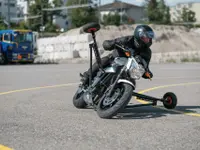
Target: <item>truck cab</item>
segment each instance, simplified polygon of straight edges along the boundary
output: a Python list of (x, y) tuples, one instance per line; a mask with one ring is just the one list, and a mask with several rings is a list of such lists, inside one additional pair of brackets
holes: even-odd
[(33, 62), (34, 60), (34, 51), (33, 36), (33, 32), (29, 30), (1, 30), (0, 33), (0, 38), (1, 36), (0, 43), (0, 53), (1, 53), (0, 57), (1, 62), (5, 64), (11, 62)]

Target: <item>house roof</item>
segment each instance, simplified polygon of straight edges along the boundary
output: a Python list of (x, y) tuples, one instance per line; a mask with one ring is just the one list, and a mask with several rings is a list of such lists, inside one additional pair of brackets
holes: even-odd
[(100, 11), (106, 11), (110, 10), (123, 9), (133, 8), (134, 7), (141, 8), (141, 6), (139, 6), (127, 3), (118, 1), (115, 1), (115, 2), (103, 5), (99, 7)]

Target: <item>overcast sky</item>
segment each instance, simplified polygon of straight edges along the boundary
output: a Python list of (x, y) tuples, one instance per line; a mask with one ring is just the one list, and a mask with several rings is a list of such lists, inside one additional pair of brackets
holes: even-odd
[[(176, 4), (182, 2), (180, 3), (187, 2), (200, 2), (200, 0), (165, 0), (166, 4), (170, 6), (172, 6)], [(121, 0), (124, 2), (130, 3), (138, 5), (141, 5), (144, 0)], [(101, 3), (104, 4), (113, 2), (113, 0), (101, 0)]]

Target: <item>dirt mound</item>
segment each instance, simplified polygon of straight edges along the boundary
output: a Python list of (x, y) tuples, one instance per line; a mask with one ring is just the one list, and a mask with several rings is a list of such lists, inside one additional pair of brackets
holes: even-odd
[[(150, 24), (150, 26), (154, 29), (156, 36), (157, 37), (153, 40), (153, 44), (151, 48), (153, 52), (168, 52), (187, 51), (195, 51), (200, 50), (200, 36), (199, 32), (193, 30), (189, 30), (189, 29), (183, 26), (178, 26), (158, 25)], [(101, 26), (101, 30), (96, 33), (96, 38), (98, 42), (100, 49), (102, 49), (102, 44), (104, 40), (109, 39), (117, 38), (123, 36), (132, 35), (134, 30), (137, 25), (138, 24), (133, 24), (135, 25), (122, 25), (118, 27), (116, 26)], [(82, 33), (81, 32), (81, 28), (76, 28), (78, 29), (74, 29), (62, 34), (61, 36), (71, 35), (84, 34)]]

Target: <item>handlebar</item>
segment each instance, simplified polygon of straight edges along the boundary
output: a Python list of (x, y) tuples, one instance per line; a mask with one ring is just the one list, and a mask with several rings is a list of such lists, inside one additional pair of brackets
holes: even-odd
[[(139, 56), (140, 57), (137, 57), (135, 58), (137, 62), (137, 63), (141, 63), (143, 66), (145, 70), (145, 76), (149, 78), (151, 81), (151, 76), (149, 72), (148, 71), (147, 65), (146, 61)], [(130, 52), (133, 57), (134, 55), (135, 50), (134, 49), (126, 48), (124, 45), (120, 44), (122, 45), (118, 44), (115, 44), (115, 46), (121, 49), (126, 52)]]
[(122, 45), (118, 44), (115, 44), (115, 46), (121, 49), (126, 52), (130, 52), (132, 56), (134, 56), (135, 50), (124, 46), (125, 45), (120, 44)]

